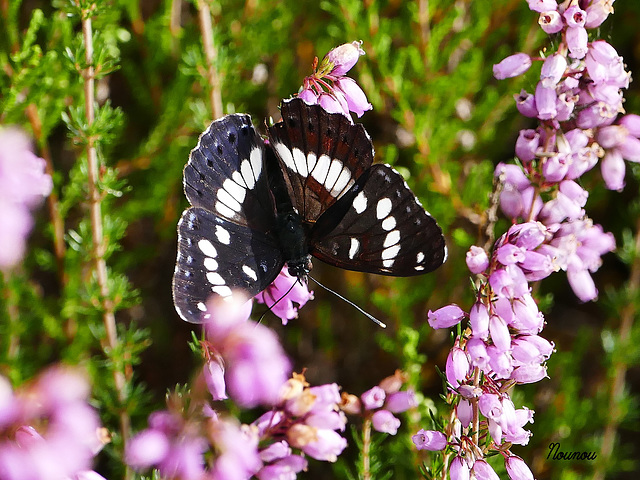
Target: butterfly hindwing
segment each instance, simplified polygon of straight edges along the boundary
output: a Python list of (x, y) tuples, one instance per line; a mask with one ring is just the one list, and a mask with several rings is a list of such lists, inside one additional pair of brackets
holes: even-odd
[(301, 215), (304, 222), (313, 223), (345, 193), (351, 188), (358, 177), (371, 166), (373, 159), (373, 147), (370, 139), (362, 124), (352, 124), (348, 118), (340, 114), (330, 114), (318, 105), (308, 105), (300, 99), (295, 98), (282, 103), (281, 111), (283, 120), (269, 128), (270, 144), (279, 159), (293, 204)]
[(376, 164), (367, 171), (347, 194), (321, 217), (309, 237), (313, 255), (327, 263), (346, 269), (395, 276), (409, 276), (422, 274), (440, 267), (446, 258), (446, 249), (443, 235), (434, 218), (425, 211), (400, 174), (387, 165)]
[(232, 223), (201, 207), (192, 207), (184, 211), (178, 226), (178, 253), (173, 282), (173, 293), (176, 309), (183, 319), (192, 323), (200, 323), (206, 321), (206, 302), (210, 296), (216, 294), (222, 297), (227, 297), (236, 289), (242, 289), (250, 296), (254, 296), (268, 286), (276, 277), (285, 264), (279, 246), (273, 237), (245, 226)]
[(249, 115), (234, 114), (226, 116), (213, 122), (199, 138), (197, 146), (192, 150), (187, 164), (184, 170), (184, 186), (185, 194), (191, 205), (204, 208), (234, 223), (249, 226), (254, 229), (266, 230), (272, 227), (274, 215), (274, 211), (263, 166), (265, 153), (264, 142), (253, 126)]

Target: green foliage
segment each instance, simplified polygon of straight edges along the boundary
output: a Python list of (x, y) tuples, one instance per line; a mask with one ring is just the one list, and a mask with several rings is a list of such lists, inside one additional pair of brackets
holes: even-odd
[[(25, 2), (11, 0), (0, 7), (0, 124), (18, 124), (33, 136), (37, 153), (52, 165), (54, 184), (53, 209), (62, 225), (61, 239), (47, 208), (40, 209), (24, 265), (0, 277), (0, 372), (19, 385), (50, 363), (60, 361), (84, 366), (92, 377), (94, 403), (115, 440), (103, 455), (107, 478), (123, 477), (121, 414), (130, 415), (135, 430), (143, 427), (147, 413), (162, 406), (167, 389), (192, 378), (194, 358), (187, 345), (191, 334), (174, 313), (169, 287), (175, 259), (176, 223), (186, 202), (182, 192), (182, 170), (191, 149), (214, 114), (208, 97), (211, 87), (196, 2), (118, 0), (68, 0)], [(417, 2), (343, 0), (267, 2), (211, 1), (215, 61), (225, 113), (249, 112), (259, 129), (269, 117), (277, 117), (277, 104), (297, 91), (313, 60), (338, 44), (361, 39), (366, 53), (352, 71), (375, 108), (361, 118), (376, 145), (377, 159), (396, 166), (448, 236), (449, 260), (436, 274), (407, 279), (373, 278), (316, 266), (321, 281), (333, 285), (390, 325), (384, 332), (322, 292), (284, 329), (269, 315), (264, 321), (279, 331), (298, 371), (308, 367), (311, 382), (339, 382), (346, 391), (363, 392), (399, 367), (408, 374), (408, 385), (418, 393), (419, 406), (406, 417), (406, 430), (394, 438), (376, 433), (371, 447), (374, 478), (417, 478), (423, 462), (436, 474), (441, 466), (437, 457), (418, 455), (410, 444), (409, 435), (447, 413), (437, 368), (443, 369), (450, 343), (450, 335), (432, 331), (426, 323), (426, 312), (454, 301), (466, 309), (474, 299), (463, 257), (469, 245), (483, 245), (495, 163), (511, 160), (518, 130), (528, 125), (516, 114), (512, 94), (533, 86), (529, 77), (501, 82), (493, 80), (491, 66), (513, 51), (537, 52), (548, 44), (523, 0), (472, 2), (445, 0)], [(521, 402), (537, 410), (532, 444), (519, 452), (542, 478), (579, 478), (597, 467), (583, 464), (545, 461), (548, 443), (558, 441), (571, 450), (599, 450), (603, 430), (612, 420), (608, 391), (616, 369), (638, 367), (640, 334), (636, 325), (621, 339), (618, 321), (627, 305), (640, 309), (639, 286), (628, 279), (637, 261), (637, 227), (628, 220), (638, 218), (638, 168), (623, 194), (595, 193), (587, 208), (602, 212), (604, 229), (615, 231), (621, 261), (604, 257), (608, 267), (597, 281), (607, 296), (601, 312), (577, 304), (561, 279), (542, 287), (540, 298), (559, 351), (549, 361), (551, 382), (525, 389)], [(616, 404), (615, 424), (624, 433), (604, 471), (635, 470), (632, 434), (637, 434), (637, 384), (631, 384)], [(617, 13), (602, 28), (624, 55), (628, 65), (638, 71), (638, 54), (625, 46), (638, 44), (638, 6), (617, 4)], [(107, 280), (100, 284), (90, 211), (88, 146), (96, 146), (99, 196)], [(89, 66), (95, 70), (95, 121), (87, 121), (84, 85)], [(361, 460), (339, 461), (339, 478), (362, 478)], [(88, 64), (81, 21), (92, 19), (94, 55)], [(108, 346), (104, 316), (113, 312), (118, 326), (116, 346)], [(640, 99), (633, 90), (624, 106), (637, 113)], [(361, 453), (361, 438), (353, 434), (351, 460)], [(114, 378), (119, 371), (126, 378), (120, 394)], [(622, 195), (617, 208), (606, 209), (609, 202)], [(578, 320), (565, 327), (566, 311)], [(507, 223), (499, 222), (495, 234), (504, 232)], [(65, 246), (61, 253), (55, 249), (56, 240)]]

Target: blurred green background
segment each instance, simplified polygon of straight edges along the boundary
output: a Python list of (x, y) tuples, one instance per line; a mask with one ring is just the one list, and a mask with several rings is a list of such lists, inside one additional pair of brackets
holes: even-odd
[[(435, 273), (411, 279), (391, 279), (338, 270), (314, 261), (314, 271), (318, 278), (388, 324), (384, 331), (334, 297), (315, 287), (315, 297), (286, 328), (271, 314), (262, 321), (277, 331), (298, 372), (305, 367), (310, 384), (337, 382), (347, 392), (360, 394), (400, 367), (410, 373), (410, 384), (425, 396), (419, 409), (409, 414), (399, 436), (383, 440), (377, 449), (380, 475), (416, 479), (418, 463), (428, 458), (413, 453), (408, 434), (430, 426), (429, 407), (447, 416), (436, 366), (442, 369), (451, 343), (450, 332), (430, 330), (425, 313), (453, 301), (468, 309), (473, 295), (463, 256), (470, 245), (483, 245), (495, 164), (512, 159), (518, 131), (534, 124), (516, 112), (512, 94), (535, 88), (538, 65), (522, 77), (499, 82), (492, 77), (492, 65), (517, 50), (535, 55), (554, 44), (537, 26), (537, 17), (523, 0), (313, 1), (210, 1), (215, 58), (208, 64), (199, 19), (199, 2), (173, 0), (80, 2), (83, 7), (96, 3), (93, 15), (95, 60), (100, 67), (95, 96), (100, 107), (95, 126), (83, 125), (82, 59), (84, 54), (77, 4), (65, 1), (0, 0), (0, 123), (20, 125), (35, 138), (36, 151), (53, 165), (55, 202), (39, 210), (25, 265), (2, 278), (0, 371), (18, 384), (56, 360), (84, 364), (93, 377), (95, 402), (106, 426), (117, 432), (117, 415), (124, 407), (133, 417), (134, 429), (144, 428), (147, 413), (162, 406), (166, 390), (192, 379), (200, 361), (188, 348), (192, 326), (182, 322), (173, 309), (170, 288), (176, 253), (176, 223), (187, 203), (182, 191), (182, 169), (199, 135), (213, 118), (211, 91), (220, 95), (224, 113), (246, 112), (263, 131), (266, 118), (278, 118), (279, 101), (296, 93), (314, 60), (339, 44), (361, 39), (366, 53), (351, 72), (375, 107), (361, 119), (374, 141), (377, 161), (394, 164), (445, 230), (450, 260)], [(513, 448), (531, 465), (537, 479), (638, 478), (640, 452), (638, 410), (640, 333), (637, 324), (620, 333), (623, 315), (638, 319), (638, 285), (629, 277), (636, 260), (633, 246), (638, 236), (638, 168), (628, 165), (626, 189), (622, 193), (605, 191), (597, 167), (581, 180), (590, 193), (587, 214), (616, 236), (621, 255), (607, 255), (595, 279), (601, 293), (599, 303), (579, 304), (561, 272), (534, 288), (548, 321), (542, 335), (558, 345), (548, 364), (551, 379), (516, 389), (514, 400), (537, 411), (530, 446)], [(91, 269), (84, 142), (89, 134), (97, 138), (111, 291), (123, 350), (103, 356), (100, 300)], [(618, 0), (614, 13), (600, 28), (598, 37), (608, 40), (624, 58), (631, 73), (640, 71), (640, 2)], [(563, 451), (596, 451), (596, 462), (547, 461), (548, 444), (560, 441)], [(350, 450), (334, 470), (313, 461), (305, 478), (345, 477), (357, 453)], [(126, 371), (129, 387), (126, 405), (116, 403), (108, 370), (121, 367)], [(99, 465), (113, 479), (121, 471), (109, 455), (118, 456), (118, 434)], [(639, 85), (632, 81), (624, 108), (640, 114)], [(614, 377), (622, 373), (627, 383), (612, 396)], [(64, 236), (53, 225), (50, 209), (55, 208)], [(603, 451), (603, 438), (616, 438), (609, 454)], [(495, 227), (497, 237), (509, 226), (503, 218)], [(220, 83), (212, 88), (211, 72)], [(64, 250), (54, 249), (56, 238)]]

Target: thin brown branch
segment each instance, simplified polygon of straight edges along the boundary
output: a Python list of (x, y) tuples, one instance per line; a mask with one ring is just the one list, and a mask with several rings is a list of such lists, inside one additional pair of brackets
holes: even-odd
[[(101, 195), (98, 187), (99, 167), (94, 135), (87, 135), (86, 151), (88, 170), (88, 183), (93, 253), (97, 280), (100, 292), (106, 336), (106, 344), (102, 348), (111, 351), (117, 348), (118, 342), (116, 325), (113, 304), (110, 299), (105, 252), (106, 247), (104, 239), (101, 206)], [(95, 119), (94, 105), (95, 101), (95, 74), (93, 62), (93, 38), (91, 17), (88, 12), (83, 12), (82, 28), (85, 51), (85, 60), (87, 67), (84, 73), (85, 112), (88, 127), (89, 131)], [(130, 436), (131, 425), (129, 416), (124, 407), (126, 399), (124, 373), (114, 366), (113, 370), (114, 382), (121, 408), (119, 416), (122, 439), (125, 446)], [(131, 478), (131, 471), (127, 467), (124, 478)]]
[(198, 4), (200, 27), (207, 65), (207, 79), (209, 86), (209, 92), (212, 115), (214, 119), (221, 117), (223, 114), (220, 79), (216, 68), (217, 54), (213, 41), (213, 31), (211, 17), (211, 11), (206, 0), (199, 0)]
[(370, 460), (371, 436), (371, 431), (372, 423), (370, 418), (365, 418), (363, 422), (362, 433), (362, 449), (363, 469), (362, 473), (363, 477), (363, 480), (371, 480)]

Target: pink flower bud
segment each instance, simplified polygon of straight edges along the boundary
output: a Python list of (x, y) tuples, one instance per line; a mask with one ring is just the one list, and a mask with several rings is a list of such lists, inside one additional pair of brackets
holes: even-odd
[(530, 251), (527, 251), (525, 255), (525, 260), (519, 265), (523, 270), (528, 281), (537, 281), (547, 277), (554, 271), (554, 268), (551, 259), (546, 255), (542, 253)]
[(509, 230), (509, 235), (516, 237), (512, 241), (516, 246), (521, 247), (527, 250), (533, 250), (545, 241), (547, 232), (547, 228), (539, 222), (527, 222), (512, 226)]
[(447, 437), (441, 432), (421, 429), (416, 434), (411, 437), (413, 442), (418, 450), (441, 451), (447, 446)]
[(557, 9), (557, 0), (527, 0), (530, 10), (538, 12), (553, 11)]
[(475, 246), (471, 246), (469, 250), (466, 254), (466, 263), (471, 273), (478, 274), (484, 272), (489, 265), (489, 262), (486, 251), (480, 247)]
[(379, 432), (383, 433), (387, 433), (391, 435), (395, 435), (401, 423), (399, 419), (394, 416), (389, 410), (382, 409), (375, 412), (372, 416), (372, 424), (374, 429)]
[(567, 8), (563, 14), (567, 25), (571, 28), (576, 27), (584, 27), (586, 20), (587, 16), (586, 12), (576, 5), (572, 5), (568, 8)]
[(535, 383), (541, 380), (547, 376), (547, 370), (545, 366), (537, 364), (530, 364), (528, 365), (523, 365), (515, 368), (512, 373), (511, 378), (512, 379), (521, 384)]
[(516, 140), (515, 151), (516, 155), (524, 162), (529, 162), (535, 158), (537, 149), (539, 148), (540, 136), (536, 130), (530, 129), (525, 130), (520, 130), (518, 139)]
[(494, 344), (500, 351), (505, 352), (509, 351), (511, 344), (511, 338), (507, 324), (502, 318), (496, 315), (491, 315), (489, 322), (489, 329), (492, 340)]
[(478, 337), (474, 336), (468, 340), (466, 348), (470, 358), (473, 365), (481, 369), (481, 370), (485, 370), (488, 365), (490, 360), (486, 345), (484, 341)]
[(330, 72), (333, 76), (338, 76), (346, 74), (357, 62), (360, 56), (365, 54), (365, 53), (361, 46), (363, 42), (359, 41), (355, 41), (350, 43), (344, 44), (337, 47), (328, 52), (322, 63), (329, 62), (334, 65)]
[(602, 176), (608, 189), (620, 191), (624, 188), (625, 184), (624, 180), (626, 171), (626, 168), (624, 160), (622, 156), (618, 150), (609, 150), (605, 155), (600, 165)]
[(576, 59), (583, 59), (587, 53), (588, 35), (585, 28), (581, 26), (576, 26), (574, 27), (569, 27), (566, 32), (566, 39), (569, 50), (569, 56)]
[(475, 476), (476, 480), (499, 480), (498, 476), (491, 466), (484, 460), (477, 460), (474, 464), (472, 469)]
[(543, 64), (540, 75), (542, 86), (546, 88), (550, 88), (555, 87), (562, 78), (567, 68), (567, 60), (562, 54), (557, 53), (546, 58)]
[(456, 407), (456, 415), (460, 421), (464, 429), (469, 426), (473, 418), (473, 408), (470, 402), (465, 399), (461, 399)]
[(508, 243), (499, 247), (496, 251), (496, 257), (499, 262), (503, 265), (508, 265), (517, 263), (522, 262), (525, 258), (525, 249)]
[(125, 454), (125, 463), (131, 467), (138, 469), (144, 469), (158, 464), (166, 457), (169, 452), (170, 446), (169, 441), (165, 434), (157, 430), (152, 429), (144, 430), (133, 437), (127, 444)]
[(354, 80), (348, 77), (342, 77), (334, 80), (334, 86), (342, 92), (347, 102), (349, 111), (353, 111), (359, 117), (363, 116), (364, 112), (372, 109), (372, 105), (368, 101), (364, 92)]
[(567, 278), (572, 289), (575, 295), (583, 302), (591, 301), (596, 299), (598, 295), (598, 291), (592, 278), (588, 271), (585, 269), (567, 269)]
[(534, 480), (533, 474), (529, 468), (523, 460), (519, 457), (515, 455), (510, 455), (505, 461), (505, 466), (508, 474), (511, 480)]
[(452, 304), (433, 311), (429, 310), (428, 313), (428, 321), (430, 326), (435, 329), (444, 328), (449, 328), (459, 323), (465, 317), (465, 312), (456, 305)]
[(568, 121), (572, 116), (573, 112), (575, 108), (575, 103), (578, 99), (578, 96), (574, 95), (571, 95), (565, 92), (558, 95), (556, 103), (556, 109), (557, 111), (556, 120), (561, 121)]
[(523, 89), (519, 94), (514, 95), (514, 99), (516, 103), (517, 110), (524, 116), (529, 118), (533, 118), (537, 117), (538, 113), (536, 106), (535, 99), (533, 95), (528, 93)]
[(623, 125), (612, 125), (608, 126), (605, 126), (599, 129), (596, 134), (596, 140), (603, 148), (608, 149), (616, 147), (624, 141), (628, 135), (628, 131)]
[(383, 407), (393, 413), (399, 413), (404, 412), (418, 405), (415, 394), (411, 389), (406, 391), (401, 391), (393, 393), (388, 396)]
[(488, 338), (489, 318), (489, 313), (485, 304), (481, 302), (476, 302), (472, 307), (469, 314), (470, 323), (472, 331), (474, 337), (478, 337), (484, 339)]
[(318, 103), (318, 96), (311, 88), (307, 88), (307, 89), (302, 90), (297, 96), (303, 100), (306, 104), (313, 105)]
[(531, 67), (532, 62), (530, 56), (524, 53), (517, 53), (507, 57), (497, 64), (493, 64), (493, 72), (496, 79), (500, 80), (521, 75)]
[(548, 120), (554, 118), (557, 113), (556, 105), (557, 97), (555, 88), (547, 88), (543, 86), (542, 82), (539, 82), (536, 88), (535, 95), (535, 102), (538, 113), (537, 117), (542, 120)]
[(556, 183), (562, 180), (566, 175), (569, 169), (571, 162), (571, 156), (567, 154), (555, 154), (544, 159), (544, 163), (542, 165), (542, 173), (545, 179), (550, 182)]
[(552, 34), (560, 32), (564, 27), (564, 23), (561, 16), (558, 12), (554, 10), (548, 11), (542, 11), (539, 16), (538, 22), (543, 31), (548, 34)]
[(459, 456), (456, 456), (451, 463), (449, 469), (450, 480), (470, 480), (470, 470), (468, 466), (462, 460)]
[(498, 348), (492, 345), (490, 345), (487, 349), (489, 357), (489, 365), (491, 369), (496, 374), (497, 378), (501, 378), (505, 379), (509, 378), (513, 370), (512, 357), (505, 352), (500, 352)]
[(375, 386), (370, 389), (361, 395), (362, 404), (366, 410), (371, 410), (382, 407), (386, 398), (386, 394), (384, 390), (378, 386)]
[(460, 381), (465, 380), (469, 370), (469, 360), (466, 353), (458, 347), (453, 347), (449, 353), (446, 363), (445, 371), (448, 382), (455, 388), (459, 387)]
[[(347, 446), (347, 441), (336, 432), (328, 429), (317, 429), (313, 440), (300, 447), (304, 453), (317, 460), (324, 461), (335, 462), (337, 458)], [(292, 428), (288, 431), (291, 432)]]
[(220, 360), (213, 359), (208, 361), (204, 364), (203, 371), (204, 378), (208, 389), (214, 400), (222, 400), (228, 398), (225, 391), (224, 368)]

